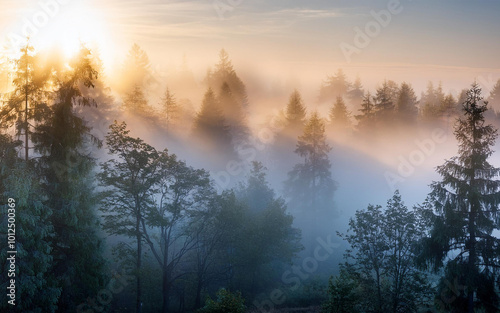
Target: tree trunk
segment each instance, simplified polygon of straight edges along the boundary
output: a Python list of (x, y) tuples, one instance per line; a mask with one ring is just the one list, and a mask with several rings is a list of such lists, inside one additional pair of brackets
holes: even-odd
[(475, 208), (474, 204), (471, 204), (471, 209), (469, 219), (470, 244), (468, 266), (468, 277), (469, 275), (468, 284), (468, 290), (467, 294), (468, 302), (468, 313), (474, 313), (474, 305), (475, 277), (476, 273), (475, 268), (476, 250), (475, 225)]
[(200, 278), (197, 283), (196, 293), (195, 304), (195, 309), (199, 309), (201, 306), (201, 299), (202, 283)]
[(166, 260), (165, 263), (162, 273), (162, 313), (168, 313), (170, 304), (169, 300), (170, 286), (170, 282), (167, 268)]
[(25, 161), (28, 162), (29, 158), (29, 148), (28, 144), (29, 136), (28, 115), (28, 79), (29, 81), (28, 74), (28, 62), (26, 59), (26, 79), (25, 100), (25, 149)]
[(378, 312), (381, 313), (382, 313), (382, 299), (380, 283), (380, 276), (379, 269), (376, 270), (377, 287), (378, 305)]
[(142, 241), (140, 230), (140, 213), (138, 213), (136, 218), (137, 248), (137, 263), (136, 267), (137, 283), (136, 307), (136, 312), (139, 313), (143, 312), (142, 311), (141, 291), (141, 276), (140, 272), (141, 268), (141, 263), (142, 245), (141, 241)]

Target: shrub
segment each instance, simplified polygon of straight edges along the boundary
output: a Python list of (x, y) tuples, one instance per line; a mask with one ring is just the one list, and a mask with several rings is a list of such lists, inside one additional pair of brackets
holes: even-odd
[(217, 299), (215, 300), (208, 298), (204, 307), (197, 311), (200, 313), (244, 313), (246, 309), (244, 304), (244, 300), (240, 292), (233, 293), (223, 288), (216, 293)]

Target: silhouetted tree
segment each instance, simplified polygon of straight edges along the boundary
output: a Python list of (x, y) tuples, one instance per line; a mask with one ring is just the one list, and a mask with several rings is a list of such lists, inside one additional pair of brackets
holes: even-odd
[(42, 185), (46, 199), (43, 204), (52, 209), (51, 219), (55, 234), (52, 240), (52, 249), (53, 263), (52, 272), (62, 290), (61, 296), (58, 302), (58, 312), (75, 311), (78, 305), (85, 302), (88, 297), (94, 297), (103, 286), (105, 278), (103, 273), (105, 264), (102, 254), (103, 244), (98, 234), (99, 226), (96, 212), (97, 198), (95, 191), (93, 172), (95, 161), (87, 149), (101, 145), (90, 132), (90, 128), (83, 119), (77, 116), (74, 109), (76, 105), (86, 106), (95, 105), (94, 100), (82, 96), (83, 88), (92, 88), (94, 80), (98, 74), (92, 66), (89, 58), (91, 51), (83, 46), (78, 55), (71, 61), (67, 70), (58, 76), (66, 79), (58, 81), (54, 102), (50, 108), (50, 117), (37, 126), (33, 136), (34, 148), (41, 156), (38, 161), (39, 171), (43, 178)]
[(396, 111), (400, 121), (402, 122), (404, 126), (408, 126), (416, 122), (418, 113), (416, 105), (417, 105), (417, 98), (413, 89), (410, 84), (404, 82), (401, 85), (398, 97), (398, 100), (396, 104)]
[(19, 51), (22, 53), (19, 59), (15, 61), (15, 70), (12, 82), (14, 89), (8, 97), (7, 105), (0, 107), (0, 115), (1, 127), (10, 127), (15, 123), (16, 129), (16, 133), (19, 138), (23, 135), (24, 145), (24, 153), (25, 161), (29, 160), (29, 141), (31, 137), (30, 128), (35, 123), (42, 121), (47, 111), (48, 92), (47, 87), (51, 71), (47, 69), (43, 69), (38, 58), (34, 53), (34, 48), (28, 43)]
[(174, 125), (179, 122), (181, 112), (181, 108), (178, 103), (174, 95), (167, 86), (164, 96), (161, 100), (162, 100), (162, 112), (165, 118), (165, 123), (168, 131), (170, 125)]
[(143, 253), (143, 246), (145, 229), (143, 224), (150, 207), (154, 205), (151, 195), (154, 185), (159, 181), (160, 161), (160, 154), (151, 146), (139, 138), (130, 137), (125, 123), (116, 122), (110, 126), (110, 131), (106, 138), (109, 154), (115, 157), (101, 164), (101, 170), (99, 177), (101, 184), (106, 190), (103, 196), (103, 204), (102, 208), (104, 221), (103, 226), (105, 231), (112, 235), (126, 236), (135, 239), (136, 245), (135, 251), (125, 244), (118, 244), (120, 258), (127, 260), (135, 253), (135, 261), (130, 269), (136, 277), (136, 312), (140, 313), (142, 309), (142, 289), (141, 274)]
[(342, 97), (337, 97), (336, 101), (330, 110), (330, 115), (329, 113), (330, 121), (331, 125), (338, 130), (349, 128), (351, 126), (350, 115), (348, 111), (344, 101)]
[(415, 261), (416, 245), (421, 237), (422, 231), (416, 210), (408, 210), (402, 201), (398, 191), (393, 196), (387, 203), (387, 208), (383, 211), (381, 206), (369, 205), (366, 210), (357, 210), (354, 218), (350, 218), (348, 233), (339, 235), (349, 243), (351, 247), (345, 254), (347, 262), (344, 267), (349, 277), (358, 281), (363, 292), (360, 298), (365, 310), (370, 310), (376, 312), (414, 312), (426, 301), (430, 288), (427, 284), (425, 274), (417, 268)]
[(234, 69), (231, 61), (227, 52), (223, 48), (219, 54), (219, 63), (215, 67), (214, 71), (208, 71), (205, 81), (207, 83), (208, 87), (214, 90), (219, 90), (225, 82), (231, 91), (238, 105), (244, 108), (248, 105), (248, 101), (247, 97), (246, 88), (244, 84), (241, 80), (236, 73)]
[(218, 97), (218, 101), (223, 115), (231, 133), (232, 137), (237, 140), (242, 140), (247, 136), (248, 131), (245, 120), (244, 110), (242, 105), (236, 98), (230, 88), (228, 83), (224, 82), (221, 87)]
[(358, 120), (357, 129), (365, 133), (371, 130), (372, 132), (375, 125), (375, 106), (372, 101), (372, 97), (369, 91), (364, 97), (361, 106), (362, 107), (358, 110), (362, 113), (354, 117)]
[(151, 69), (151, 64), (147, 54), (139, 45), (134, 43), (130, 49), (127, 55), (121, 70), (119, 84), (117, 87), (121, 92), (125, 94), (136, 87), (138, 87), (143, 90), (148, 89), (152, 84), (156, 82)]
[(327, 210), (332, 210), (333, 193), (335, 189), (335, 184), (332, 178), (330, 169), (331, 165), (328, 155), (331, 149), (326, 141), (325, 130), (325, 125), (316, 112), (312, 115), (305, 126), (303, 134), (299, 136), (295, 152), (304, 160), (303, 163), (297, 164), (288, 174), (288, 178), (285, 184), (285, 190), (287, 197), (290, 197), (291, 202), (316, 216), (320, 209)]
[(376, 113), (376, 117), (378, 122), (385, 123), (392, 117), (396, 103), (395, 102), (395, 96), (393, 87), (390, 81), (384, 81), (383, 85), (377, 89), (376, 94), (374, 98), (375, 104), (374, 102)]
[(338, 70), (334, 75), (328, 76), (326, 80), (322, 85), (320, 89), (319, 102), (329, 102), (333, 101), (338, 97), (342, 97), (346, 96), (349, 90), (351, 85), (348, 81), (342, 69), (338, 69)]
[[(61, 291), (51, 272), (53, 264), (52, 247), (51, 243), (54, 232), (51, 221), (52, 209), (44, 204), (44, 194), (40, 184), (40, 180), (31, 162), (26, 163), (16, 156), (16, 149), (22, 143), (13, 141), (7, 136), (0, 134), (0, 194), (4, 200), (0, 203), (0, 223), (5, 231), (1, 231), (1, 237), (5, 243), (0, 250), (2, 274), (2, 289), (7, 290), (13, 277), (16, 281), (16, 291), (15, 308), (23, 312), (56, 312), (57, 304)], [(10, 215), (8, 209), (15, 209), (15, 226), (16, 244), (14, 248), (7, 245), (7, 231), (8, 219)], [(16, 251), (16, 265), (15, 278), (9, 274), (9, 263), (7, 251)], [(11, 310), (13, 306), (6, 301), (11, 299), (6, 297), (0, 304), (0, 309), (6, 312)]]
[(205, 94), (201, 108), (196, 117), (193, 128), (193, 133), (194, 139), (198, 141), (202, 147), (202, 149), (210, 153), (212, 161), (225, 163), (224, 160), (236, 157), (232, 143), (232, 138), (229, 128), (220, 108), (220, 105), (213, 91), (209, 88)]
[(455, 127), (455, 134), (459, 147), (457, 156), (453, 157), (436, 169), (443, 179), (431, 185), (432, 190), (423, 209), (431, 226), (428, 236), (423, 239), (422, 257), (432, 264), (435, 270), (445, 265), (448, 280), (454, 276), (461, 284), (466, 286), (466, 291), (460, 290), (456, 301), (446, 305), (448, 309), (452, 309), (456, 312), (474, 312), (478, 307), (488, 312), (496, 312), (499, 301), (494, 285), (498, 278), (498, 251), (500, 251), (500, 240), (491, 234), (494, 230), (499, 228), (497, 216), (500, 199), (500, 182), (495, 179), (500, 173), (500, 169), (493, 167), (487, 160), (493, 153), (492, 148), (497, 137), (497, 131), (490, 125), (485, 125), (484, 114), (487, 110), (487, 103), (482, 101), (481, 90), (475, 82), (467, 93), (467, 97), (463, 105), (463, 116), (458, 121)]
[(125, 111), (134, 116), (150, 117), (153, 116), (151, 108), (149, 106), (143, 90), (139, 85), (135, 85), (125, 96), (123, 103), (123, 107)]

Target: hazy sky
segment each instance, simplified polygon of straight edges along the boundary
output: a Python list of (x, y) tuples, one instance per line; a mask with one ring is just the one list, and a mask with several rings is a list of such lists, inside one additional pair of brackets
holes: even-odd
[[(85, 39), (98, 41), (105, 61), (118, 61), (133, 42), (137, 42), (149, 53), (154, 64), (160, 67), (167, 67), (179, 63), (185, 53), (191, 66), (208, 66), (217, 60), (217, 52), (222, 48), (228, 50), (237, 68), (257, 71), (266, 76), (282, 74), (295, 77), (306, 86), (308, 82), (302, 78), (314, 75), (320, 80), (341, 66), (351, 78), (360, 74), (369, 85), (388, 79), (413, 81), (417, 89), (423, 88), (428, 80), (444, 81), (446, 89), (450, 90), (456, 85), (468, 84), (475, 78), (494, 81), (500, 76), (500, 41), (496, 33), (500, 28), (500, 1), (449, 0), (445, 1), (426, 0), (420, 1), (403, 0), (399, 1), (377, 0), (304, 1), (292, 0), (200, 0), (196, 1), (124, 0), (89, 1), (75, 0), (60, 0), (59, 10), (33, 38), (47, 43), (61, 32), (71, 37), (71, 29), (78, 29)], [(12, 0), (0, 0), (0, 32), (3, 38), (12, 33), (22, 34), (22, 27), (42, 9), (40, 3), (49, 3), (57, 0), (26, 1)], [(388, 25), (381, 25), (371, 13), (386, 10), (392, 2), (398, 13), (390, 14)], [(355, 44), (356, 27), (365, 32), (367, 25), (372, 27), (369, 43), (360, 47)], [(342, 45), (357, 48), (347, 59), (341, 48)]]

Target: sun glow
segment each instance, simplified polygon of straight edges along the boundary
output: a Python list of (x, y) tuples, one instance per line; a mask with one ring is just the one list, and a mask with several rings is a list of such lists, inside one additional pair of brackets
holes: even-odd
[(94, 49), (98, 48), (103, 59), (110, 57), (112, 53), (110, 49), (110, 40), (107, 26), (105, 22), (105, 18), (99, 10), (85, 2), (81, 1), (76, 1), (63, 6), (60, 10), (43, 29), (40, 29), (39, 34), (33, 38), (33, 44), (38, 50), (51, 49), (57, 48), (68, 58), (76, 54), (79, 50), (82, 44)]

